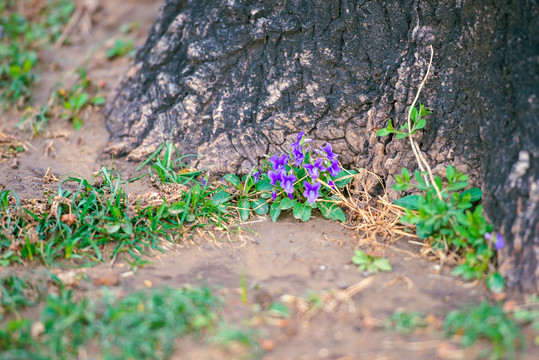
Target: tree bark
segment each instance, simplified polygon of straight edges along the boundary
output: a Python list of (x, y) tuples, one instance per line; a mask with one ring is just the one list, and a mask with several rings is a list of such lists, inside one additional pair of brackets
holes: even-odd
[(107, 152), (138, 159), (171, 136), (184, 154), (198, 154), (197, 165), (218, 172), (246, 172), (268, 153), (280, 153), (302, 130), (319, 143), (330, 142), (344, 165), (367, 168), (382, 176), (389, 189), (401, 167), (415, 168), (415, 161), (408, 142), (379, 137), (375, 134), (391, 117), (398, 127), (406, 121), (406, 109), (411, 103), (427, 67), (430, 44), (435, 50), (432, 72), (419, 100), (434, 111), (418, 143), (437, 173), (450, 164), (470, 175), (472, 182), (482, 187), (486, 214), (504, 236), (508, 246), (500, 254), (501, 267), (509, 285), (531, 291), (539, 289), (539, 132), (537, 127), (539, 62), (539, 10), (536, 0), (449, 0), (443, 1), (389, 0), (166, 0), (145, 45), (138, 51), (135, 61), (119, 85), (116, 96), (109, 104), (107, 125), (112, 137)]

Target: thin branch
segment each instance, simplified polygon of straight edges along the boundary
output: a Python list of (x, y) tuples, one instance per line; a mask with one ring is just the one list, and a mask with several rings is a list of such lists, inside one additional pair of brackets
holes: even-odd
[[(418, 146), (413, 139), (412, 129), (411, 124), (411, 114), (414, 107), (418, 99), (422, 89), (428, 77), (430, 70), (433, 58), (434, 51), (432, 45), (429, 45), (431, 52), (429, 63), (426, 74), (419, 87), (415, 97), (409, 109), (407, 119), (410, 143), (417, 162), (421, 171), (424, 172), (426, 167), (431, 182), (436, 191), (437, 195), (440, 200), (443, 200), (442, 196), (441, 191), (435, 182), (430, 165), (429, 165)], [(429, 182), (425, 178), (427, 185)]]

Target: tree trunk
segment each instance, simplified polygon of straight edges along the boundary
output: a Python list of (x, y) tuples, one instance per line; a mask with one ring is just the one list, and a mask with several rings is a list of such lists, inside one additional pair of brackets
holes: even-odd
[(111, 140), (107, 152), (138, 159), (172, 135), (182, 154), (198, 154), (197, 165), (219, 172), (246, 172), (268, 153), (279, 153), (294, 140), (298, 132), (305, 131), (319, 143), (330, 142), (344, 165), (368, 168), (385, 178), (389, 188), (402, 167), (415, 168), (415, 161), (408, 142), (378, 137), (375, 132), (393, 118), (397, 128), (406, 120), (405, 110), (411, 103), (427, 67), (430, 44), (436, 49), (432, 70), (419, 101), (433, 110), (419, 144), (437, 173), (450, 164), (470, 175), (472, 182), (483, 188), (485, 212), (509, 245), (501, 253), (501, 267), (510, 285), (533, 291), (539, 289), (539, 184), (538, 171), (539, 147), (538, 114), (539, 14), (537, 0), (453, 0), (439, 1), (399, 0), (166, 0), (145, 45), (138, 51), (134, 64), (127, 72), (107, 110)]

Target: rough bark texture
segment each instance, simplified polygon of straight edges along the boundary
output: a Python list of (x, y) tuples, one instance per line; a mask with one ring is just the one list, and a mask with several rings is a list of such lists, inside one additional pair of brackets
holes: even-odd
[(414, 169), (415, 163), (408, 142), (376, 136), (375, 132), (391, 118), (399, 125), (405, 121), (405, 109), (411, 102), (427, 67), (430, 44), (436, 49), (432, 72), (420, 100), (433, 110), (419, 144), (438, 173), (449, 163), (468, 174), (485, 191), (485, 212), (505, 236), (508, 247), (501, 253), (502, 267), (510, 285), (527, 290), (537, 289), (539, 276), (539, 132), (537, 127), (539, 66), (539, 14), (537, 0), (451, 0), (441, 1), (397, 0), (166, 0), (145, 45), (138, 52), (134, 64), (120, 83), (116, 97), (108, 106), (108, 127), (111, 134), (110, 153), (137, 158), (150, 151), (171, 135), (183, 153), (199, 154), (198, 166), (207, 166), (219, 172), (245, 172), (268, 153), (280, 153), (303, 130), (320, 143), (331, 142), (344, 165), (368, 168), (384, 177), (389, 186), (402, 166)]

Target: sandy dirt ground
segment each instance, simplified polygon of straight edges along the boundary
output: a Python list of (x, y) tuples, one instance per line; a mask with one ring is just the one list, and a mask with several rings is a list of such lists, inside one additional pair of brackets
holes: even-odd
[[(393, 268), (391, 272), (369, 275), (359, 271), (350, 261), (361, 239), (355, 231), (316, 215), (311, 220), (303, 224), (287, 214), (274, 223), (266, 216), (254, 218), (241, 226), (238, 232), (229, 236), (222, 234), (217, 242), (195, 238), (191, 241), (166, 246), (166, 253), (157, 252), (148, 258), (149, 263), (134, 270), (121, 258), (80, 270), (86, 273), (88, 280), (79, 282), (76, 288), (79, 293), (98, 297), (101, 290), (97, 280), (112, 277), (120, 282), (111, 289), (116, 293), (125, 294), (140, 289), (162, 285), (180, 287), (189, 284), (205, 284), (218, 287), (227, 300), (223, 316), (233, 324), (241, 325), (247, 319), (254, 320), (253, 306), (263, 309), (273, 301), (290, 301), (292, 316), (284, 322), (276, 323), (261, 321), (258, 328), (267, 350), (260, 358), (272, 359), (473, 359), (484, 344), (465, 350), (459, 348), (456, 340), (444, 338), (440, 323), (448, 312), (468, 302), (477, 302), (490, 297), (481, 284), (471, 284), (451, 276), (450, 268), (420, 255), (421, 247), (406, 238), (385, 246), (382, 238), (375, 249), (389, 260)], [(0, 189), (12, 189), (23, 199), (39, 198), (49, 189), (54, 189), (59, 184), (44, 181), (43, 177), (48, 172), (61, 179), (73, 173), (89, 178), (103, 166), (114, 166), (125, 179), (135, 176), (137, 164), (111, 158), (102, 152), (108, 139), (102, 108), (95, 108), (83, 113), (83, 128), (75, 132), (71, 123), (63, 119), (53, 119), (43, 134), (33, 138), (30, 133), (14, 127), (21, 115), (14, 110), (0, 116), (0, 131), (24, 138), (27, 150), (13, 159), (4, 159), (0, 166)], [(82, 63), (91, 51), (102, 43), (89, 62), (88, 73), (93, 81), (105, 84), (104, 89), (109, 97), (131, 60), (120, 58), (110, 61), (105, 58), (105, 47), (118, 32), (119, 24), (137, 21), (141, 24), (134, 34), (137, 46), (141, 44), (157, 16), (160, 1), (129, 0), (100, 1), (100, 7), (94, 15), (89, 35), (74, 38), (73, 45), (45, 51), (35, 103), (44, 102), (59, 77)], [(404, 335), (378, 326), (398, 308), (408, 311), (420, 311), (428, 317), (432, 326), (422, 331)], [(216, 350), (197, 340), (180, 340), (174, 359), (207, 359), (236, 358), (230, 351)], [(303, 312), (293, 299), (313, 292), (325, 299), (320, 310), (315, 313)], [(154, 190), (148, 181), (142, 180), (131, 185), (130, 191), (142, 193)], [(247, 279), (249, 304), (242, 303), (240, 297), (240, 283), (243, 276)], [(15, 268), (18, 273), (42, 271), (40, 266)], [(532, 359), (537, 348), (529, 347), (525, 358)]]

